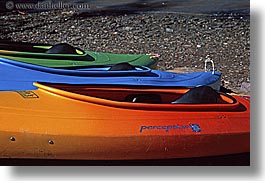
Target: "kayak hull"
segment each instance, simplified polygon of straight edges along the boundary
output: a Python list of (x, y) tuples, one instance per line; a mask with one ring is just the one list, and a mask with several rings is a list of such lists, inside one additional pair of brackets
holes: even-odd
[[(250, 122), (249, 101), (247, 97), (233, 96), (237, 103), (218, 105), (167, 105), (119, 102), (68, 93), (46, 86), (35, 84), (40, 88), (34, 91), (6, 92), (1, 92), (0, 109), (0, 121), (1, 125), (0, 132), (0, 158), (64, 159), (87, 160), (123, 160), (146, 159), (185, 158), (221, 155), (250, 152)], [(155, 90), (138, 89), (138, 91), (151, 92)], [(177, 90), (162, 90), (167, 91), (173, 92)], [(131, 90), (127, 88), (124, 92)]]
[[(10, 132), (2, 132), (1, 135), (3, 141), (1, 143), (1, 158), (19, 158), (42, 159), (87, 160), (134, 160), (159, 159), (182, 158), (213, 156), (233, 154), (248, 152), (250, 151), (248, 142), (251, 140), (248, 133), (231, 134), (223, 135), (199, 135), (195, 136), (191, 135), (171, 136), (127, 136), (111, 137), (101, 136), (61, 135), (37, 134)], [(10, 140), (10, 135), (16, 139), (13, 143)], [(48, 142), (53, 140), (53, 145)]]

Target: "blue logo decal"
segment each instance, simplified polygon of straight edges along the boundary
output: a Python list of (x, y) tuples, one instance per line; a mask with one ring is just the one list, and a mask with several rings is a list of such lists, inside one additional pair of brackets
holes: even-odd
[(188, 125), (169, 125), (165, 126), (165, 125), (160, 126), (154, 125), (156, 126), (141, 126), (140, 129), (140, 133), (141, 133), (145, 130), (165, 130), (167, 132), (173, 129), (173, 130), (182, 129), (186, 129), (191, 128), (191, 131), (194, 132), (201, 132), (201, 129), (199, 125), (197, 124), (190, 124)]
[(190, 124), (190, 128), (191, 128), (193, 132), (201, 132), (200, 126), (197, 124)]

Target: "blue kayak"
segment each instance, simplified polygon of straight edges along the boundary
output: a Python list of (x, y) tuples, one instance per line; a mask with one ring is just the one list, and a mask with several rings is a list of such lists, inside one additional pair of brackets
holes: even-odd
[(150, 68), (142, 66), (132, 66), (125, 62), (126, 67), (120, 68), (121, 64), (113, 65), (107, 65), (84, 67), (72, 67), (69, 69), (52, 68), (20, 62), (4, 58), (0, 58), (0, 91), (30, 90), (34, 90), (38, 88), (33, 85), (33, 82), (46, 82), (51, 83), (74, 84), (104, 85), (142, 86), (163, 87), (193, 87), (207, 85), (212, 87), (218, 91), (220, 87), (221, 73), (216, 71), (185, 73), (175, 73), (156, 70), (151, 70)]

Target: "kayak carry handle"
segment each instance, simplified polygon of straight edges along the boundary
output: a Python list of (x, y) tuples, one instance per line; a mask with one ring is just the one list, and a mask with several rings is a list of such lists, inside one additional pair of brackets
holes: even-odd
[(208, 58), (205, 60), (205, 67), (204, 68), (206, 73), (207, 71), (207, 64), (210, 63), (211, 63), (212, 67), (212, 74), (215, 74), (215, 70), (214, 61), (212, 59)]

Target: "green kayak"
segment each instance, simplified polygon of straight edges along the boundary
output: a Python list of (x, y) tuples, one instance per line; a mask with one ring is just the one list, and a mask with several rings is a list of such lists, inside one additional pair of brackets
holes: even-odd
[(43, 44), (27, 43), (0, 41), (0, 57), (26, 63), (42, 66), (54, 68), (66, 68), (87, 66), (104, 65), (116, 64), (124, 62), (128, 62), (132, 65), (140, 65), (155, 68), (158, 60), (158, 55), (138, 54), (120, 54), (97, 52), (89, 51), (85, 51), (65, 43), (58, 44), (54, 45), (47, 44)]

